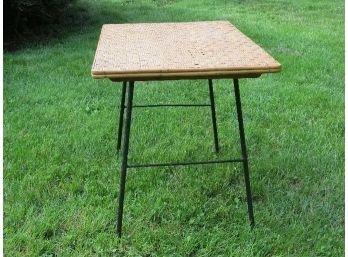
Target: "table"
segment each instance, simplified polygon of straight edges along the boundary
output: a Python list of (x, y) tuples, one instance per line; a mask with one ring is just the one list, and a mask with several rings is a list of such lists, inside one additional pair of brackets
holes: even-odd
[[(239, 78), (255, 78), (264, 73), (279, 72), (282, 66), (259, 46), (242, 33), (228, 21), (204, 21), (202, 22), (163, 23), (117, 24), (109, 24), (103, 25), (92, 68), (92, 77), (97, 79), (107, 78), (115, 82), (122, 82), (117, 148), (117, 154), (121, 149), (124, 114), (126, 108), (125, 128), (120, 179), (119, 203), (117, 225), (117, 234), (121, 238), (126, 177), (127, 169), (134, 168), (204, 164), (238, 162), (243, 164), (249, 218), (251, 226), (255, 225), (249, 174), (247, 149), (245, 139), (239, 84)], [(219, 147), (213, 86), (213, 80), (222, 78), (229, 78), (233, 79), (242, 158), (225, 160), (213, 160), (193, 162), (156, 163), (144, 164), (132, 164), (128, 163), (129, 142), (132, 113), (132, 108), (159, 107), (201, 107), (210, 106), (211, 113), (215, 151), (219, 152)], [(184, 79), (207, 79), (210, 99), (210, 104), (187, 104), (133, 105), (133, 93), (135, 89), (135, 81), (162, 80), (181, 80)], [(127, 89), (127, 105), (125, 105), (126, 93)]]

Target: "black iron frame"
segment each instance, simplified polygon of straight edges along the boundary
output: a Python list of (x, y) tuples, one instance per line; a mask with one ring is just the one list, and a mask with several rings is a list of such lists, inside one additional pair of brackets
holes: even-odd
[(218, 154), (219, 150), (218, 133), (217, 129), (216, 118), (215, 104), (212, 79), (208, 79), (208, 85), (210, 100), (210, 104), (169, 104), (147, 105), (133, 105), (134, 80), (129, 82), (127, 98), (128, 96), (127, 105), (125, 105), (125, 101), (127, 88), (127, 82), (122, 83), (119, 123), (117, 145), (117, 153), (119, 153), (121, 146), (123, 127), (124, 111), (126, 108), (126, 118), (123, 149), (122, 154), (122, 161), (120, 179), (119, 206), (118, 209), (117, 234), (121, 238), (122, 228), (123, 213), (125, 190), (127, 168), (163, 167), (164, 166), (180, 166), (204, 164), (227, 163), (239, 162), (243, 163), (244, 175), (249, 219), (252, 229), (255, 225), (249, 173), (247, 149), (245, 139), (242, 111), (238, 79), (233, 79), (237, 114), (239, 128), (241, 152), (242, 152), (242, 159), (214, 160), (205, 161), (185, 162), (137, 164), (128, 164), (128, 159), (129, 143), (132, 113), (132, 108), (164, 107), (206, 107), (210, 106), (215, 150)]

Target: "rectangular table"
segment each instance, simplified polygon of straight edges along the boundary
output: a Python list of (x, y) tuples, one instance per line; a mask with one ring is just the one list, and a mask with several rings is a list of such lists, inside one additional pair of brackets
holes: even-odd
[[(255, 78), (264, 73), (277, 72), (281, 71), (281, 65), (259, 46), (242, 33), (228, 21), (209, 21), (205, 22), (159, 23), (125, 24), (109, 24), (103, 25), (92, 68), (92, 78), (107, 78), (113, 81), (123, 81), (122, 86), (117, 147), (117, 153), (120, 149), (123, 127), (124, 109), (127, 108), (121, 170), (117, 232), (121, 237), (123, 211), (125, 191), (126, 173), (128, 168), (152, 167), (235, 162), (243, 162), (244, 175), (246, 188), (248, 212), (251, 225), (254, 226), (254, 220), (247, 155), (239, 87), (239, 78)], [(212, 79), (229, 78), (233, 79), (241, 146), (242, 158), (226, 160), (215, 160), (192, 162), (186, 162), (139, 164), (128, 164), (129, 141), (132, 112), (132, 108), (138, 107), (203, 107), (207, 106), (211, 108), (212, 123), (214, 139), (215, 151), (219, 151), (218, 135), (217, 131), (215, 105)], [(180, 80), (182, 79), (208, 79), (208, 87), (210, 99), (210, 104), (189, 104), (133, 105), (134, 82), (152, 80)], [(128, 87), (127, 105), (125, 106), (126, 91)]]

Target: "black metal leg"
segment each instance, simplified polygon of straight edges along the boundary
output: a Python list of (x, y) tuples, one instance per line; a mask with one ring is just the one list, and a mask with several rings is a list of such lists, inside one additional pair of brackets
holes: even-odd
[(218, 135), (217, 129), (216, 118), (215, 104), (213, 86), (212, 79), (210, 79), (208, 80), (209, 84), (210, 104), (211, 108), (211, 112), (213, 128), (214, 140), (215, 148), (215, 150), (218, 154), (219, 150)]
[(242, 110), (240, 97), (239, 84), (238, 79), (233, 79), (235, 95), (238, 120), (239, 125), (240, 141), (243, 158), (243, 162), (244, 174), (246, 190), (248, 209), (249, 218), (251, 226), (253, 228), (255, 224), (254, 220), (253, 207), (251, 191), (249, 173), (248, 164), (248, 160), (246, 144), (245, 140), (244, 127), (243, 123)]
[(120, 106), (119, 123), (118, 131), (117, 146), (117, 154), (119, 154), (120, 149), (121, 145), (122, 135), (123, 125), (124, 113), (126, 90), (127, 86), (127, 82), (125, 80), (122, 84), (121, 101)]
[(124, 142), (123, 149), (122, 162), (120, 178), (120, 182), (119, 203), (118, 214), (117, 229), (117, 233), (120, 238), (121, 236), (122, 226), (123, 208), (124, 204), (125, 186), (126, 178), (128, 155), (129, 145), (129, 141), (131, 122), (132, 111), (133, 103), (132, 105), (133, 100), (134, 82), (130, 82), (129, 84), (128, 91), (128, 100), (127, 104), (126, 121), (125, 129)]

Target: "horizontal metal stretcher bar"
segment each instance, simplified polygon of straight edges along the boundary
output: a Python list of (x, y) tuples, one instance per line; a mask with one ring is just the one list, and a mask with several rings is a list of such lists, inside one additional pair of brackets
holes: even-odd
[(227, 163), (242, 162), (245, 160), (241, 159), (230, 159), (228, 160), (217, 160), (205, 161), (187, 162), (182, 162), (166, 163), (162, 163), (144, 164), (133, 164), (127, 165), (127, 168), (133, 168), (152, 167), (173, 166), (180, 166), (193, 165), (208, 164)]
[[(208, 107), (212, 105), (208, 104), (159, 104), (157, 105), (134, 105), (131, 107), (136, 108), (142, 108), (163, 107)], [(124, 106), (124, 108), (127, 108), (127, 106)]]

